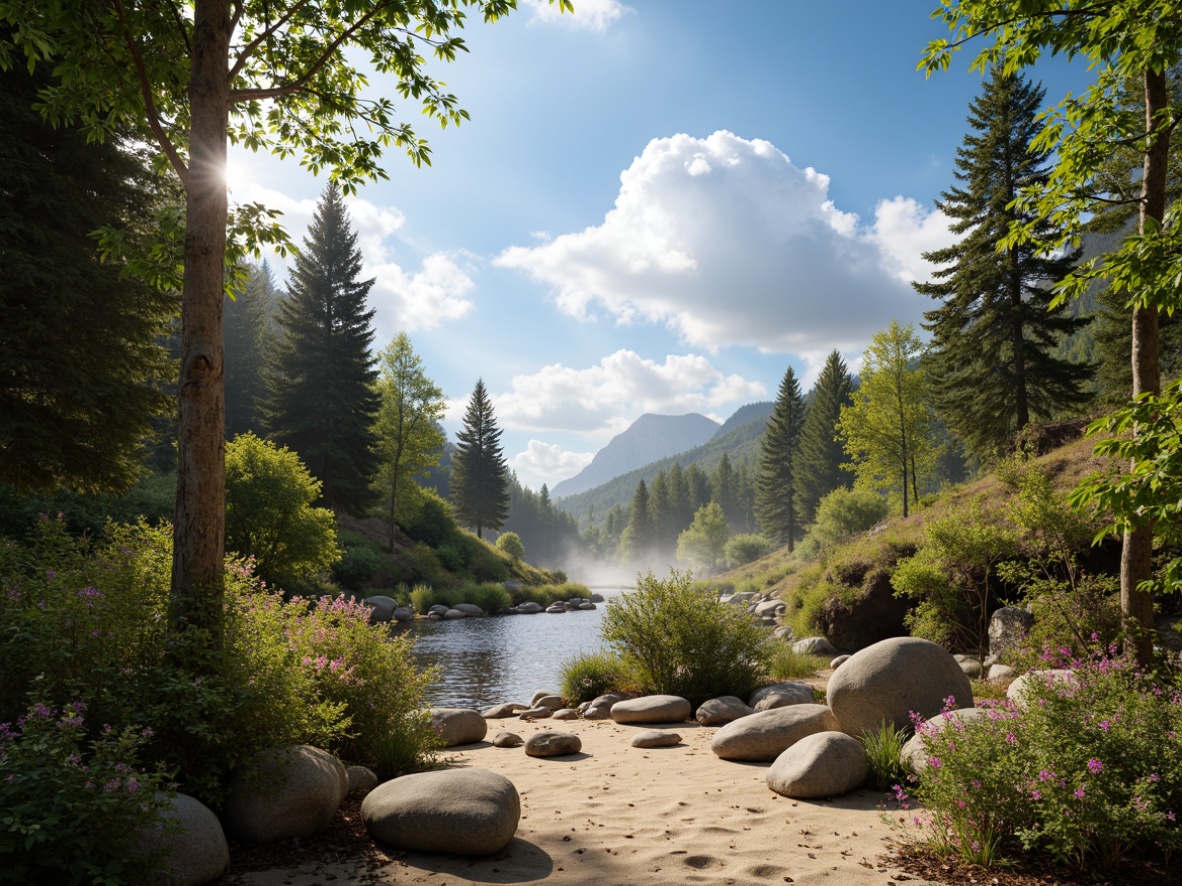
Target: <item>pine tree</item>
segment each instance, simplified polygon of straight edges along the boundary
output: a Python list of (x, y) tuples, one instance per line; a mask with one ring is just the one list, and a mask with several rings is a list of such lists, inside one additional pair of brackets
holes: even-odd
[(722, 510), (732, 531), (741, 524), (737, 478), (727, 453), (723, 452), (721, 456), (719, 463), (710, 478), (712, 500), (718, 503)]
[(225, 430), (228, 441), (248, 431), (260, 437), (263, 433), (261, 405), (266, 396), (265, 361), (272, 342), (272, 313), (278, 298), (277, 288), (270, 268), (263, 263), (248, 265), (243, 283), (235, 288), (235, 297), (226, 299), (224, 317)]
[[(1068, 275), (1079, 253), (1050, 257), (1030, 242), (997, 252), (997, 245), (1021, 217), (1013, 202), (1021, 190), (1041, 186), (1047, 181), (1047, 151), (1032, 151), (1032, 142), (1042, 126), (1037, 118), (1046, 91), (1018, 76), (994, 71), (970, 107), (969, 123), (973, 130), (957, 153), (955, 178), (964, 184), (944, 193), (936, 205), (955, 220), (950, 230), (962, 237), (955, 245), (923, 255), (942, 268), (933, 274), (934, 282), (914, 284), (918, 291), (942, 302), (939, 307), (925, 314), (925, 328), (932, 333), (928, 372), (935, 409), (970, 454), (987, 461), (1008, 449), (1015, 435), (1032, 420), (1048, 418), (1087, 399), (1083, 386), (1090, 377), (1093, 367), (1056, 358), (1054, 351), (1060, 340), (1087, 323), (1069, 316), (1062, 307), (1051, 309), (1051, 284)], [(1049, 221), (1038, 234), (1039, 239), (1053, 236)]]
[(842, 407), (851, 404), (853, 385), (846, 364), (837, 350), (830, 354), (814, 388), (812, 404), (808, 408), (797, 450), (795, 501), (798, 521), (803, 525), (814, 522), (816, 506), (821, 499), (836, 488), (852, 485), (849, 476), (841, 467), (846, 457), (836, 430)]
[(635, 563), (640, 561), (651, 554), (655, 538), (655, 532), (649, 508), (650, 498), (645, 481), (641, 479), (632, 500), (627, 524), (624, 528), (620, 540), (621, 554), (625, 560)]
[(376, 468), (373, 427), (379, 400), (373, 386), (377, 376), (369, 351), (374, 335), (372, 326), (373, 310), (366, 310), (366, 298), (374, 280), (360, 281), (361, 257), (340, 189), (330, 182), (322, 196), (301, 252), (297, 255), (287, 298), (280, 301), (278, 318), (282, 331), (268, 375), (269, 398), (264, 416), (275, 440), (296, 452), (309, 470), (322, 484), (322, 500), (335, 511), (362, 514), (374, 500), (370, 484)]
[(769, 540), (793, 550), (801, 525), (795, 502), (796, 490), (798, 445), (805, 417), (805, 406), (794, 371), (789, 366), (780, 385), (776, 402), (761, 443), (761, 452), (756, 492), (755, 513), (762, 534)]
[(509, 514), (509, 471), (500, 443), (502, 431), (497, 427), (492, 405), (482, 380), (478, 380), (468, 404), (453, 456), (451, 478), (452, 501), (458, 518), (464, 524), (475, 528), (477, 536), (481, 538), (484, 527), (495, 530), (503, 526)]

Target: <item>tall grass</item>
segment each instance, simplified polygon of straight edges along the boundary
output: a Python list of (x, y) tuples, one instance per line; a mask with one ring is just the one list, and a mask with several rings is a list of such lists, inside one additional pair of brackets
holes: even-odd
[(819, 656), (798, 653), (789, 645), (785, 643), (775, 645), (769, 668), (770, 675), (781, 680), (797, 679), (813, 677), (817, 671), (828, 668), (830, 659)]
[(626, 689), (635, 684), (635, 679), (619, 656), (601, 651), (579, 655), (564, 663), (561, 670), (561, 691), (568, 704), (575, 705), (612, 691)]

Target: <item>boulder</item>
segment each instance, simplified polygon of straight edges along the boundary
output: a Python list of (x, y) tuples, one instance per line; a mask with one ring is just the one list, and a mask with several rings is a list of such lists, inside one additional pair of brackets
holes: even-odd
[(792, 626), (782, 625), (775, 628), (772, 635), (778, 639), (782, 639), (786, 641), (792, 641), (794, 634)]
[(388, 623), (394, 618), (398, 605), (397, 601), (386, 595), (375, 595), (365, 599), (365, 603), (370, 607), (369, 619), (370, 623)]
[(434, 604), (428, 608), (428, 614), (435, 613), (441, 615), (441, 616), (449, 610), (449, 607), (442, 604)]
[(757, 597), (758, 595), (752, 592), (740, 592), (720, 597), (720, 602), (736, 605), (745, 605)]
[(690, 719), (691, 707), (689, 701), (678, 696), (666, 695), (652, 695), (616, 702), (611, 708), (611, 718), (618, 723), (678, 723)]
[(517, 612), (524, 614), (535, 614), (543, 612), (543, 607), (538, 603), (531, 601), (527, 601), (519, 604), (516, 608)]
[(561, 721), (568, 720), (575, 720), (579, 718), (579, 714), (576, 710), (568, 708), (564, 708), (553, 711), (552, 719)]
[(582, 611), (589, 611), (596, 610), (597, 606), (593, 603), (589, 601), (586, 601), (580, 604), (579, 604), (577, 608)]
[(557, 602), (547, 607), (544, 611), (551, 614), (562, 614), (568, 611), (565, 603)]
[(851, 656), (848, 654), (843, 654), (832, 659), (830, 663), (830, 668), (835, 670), (847, 661)]
[(566, 707), (564, 698), (558, 694), (548, 694), (539, 696), (535, 694), (535, 696), (531, 703), (531, 707), (543, 707), (552, 710), (557, 710)]
[(696, 721), (704, 726), (714, 726), (721, 725), (751, 714), (755, 711), (736, 696), (724, 696), (709, 700), (700, 705), (695, 714)]
[(516, 716), (520, 712), (526, 710), (527, 706), (517, 703), (506, 703), (490, 707), (481, 712), (482, 717), (489, 719), (503, 719)]
[(840, 795), (856, 789), (866, 778), (869, 768), (869, 761), (862, 743), (840, 731), (825, 731), (806, 736), (780, 754), (771, 765), (766, 776), (766, 783), (772, 791), (786, 797), (804, 799), (816, 799)]
[(991, 615), (988, 629), (989, 645), (989, 659), (997, 660), (1010, 653), (1017, 652), (1024, 642), (1026, 634), (1033, 622), (1033, 616), (1023, 609), (1007, 606), (997, 610)]
[(966, 656), (964, 659), (957, 661), (963, 673), (971, 679), (978, 679), (982, 677), (984, 669), (980, 660), (973, 657)]
[(755, 713), (732, 722), (720, 728), (711, 742), (711, 750), (722, 759), (742, 761), (769, 762), (775, 760), (781, 753), (806, 736), (819, 732), (839, 730), (838, 722), (827, 706), (814, 704), (799, 704)]
[(553, 712), (550, 708), (540, 707), (534, 707), (529, 709), (521, 711), (518, 716), (522, 719), (528, 720), (537, 719), (546, 719), (552, 717)]
[(443, 620), (443, 614), (436, 612), (431, 612), (427, 615), (428, 620), (435, 621)]
[(394, 610), (393, 616), (395, 620), (400, 622), (409, 621), (413, 621), (415, 616), (413, 610), (405, 607), (400, 607)]
[(992, 664), (987, 670), (987, 679), (991, 681), (997, 681), (1012, 680), (1017, 677), (1017, 673), (1012, 667), (1002, 664)]
[(627, 698), (623, 693), (609, 693), (600, 696), (591, 701), (582, 712), (583, 718), (589, 720), (602, 720), (611, 719), (611, 709), (614, 704)]
[(162, 804), (156, 825), (143, 831), (136, 848), (145, 854), (160, 852), (160, 862), (157, 874), (158, 881), (183, 886), (198, 886), (217, 879), (229, 868), (230, 862), (227, 840), (221, 824), (213, 812), (193, 797), (178, 793), (173, 798), (158, 792), (154, 798)]
[(248, 781), (240, 777), (235, 779), (228, 789), (223, 812), (223, 822), (227, 832), (243, 843), (258, 844), (311, 836), (322, 831), (327, 827), (349, 788), (347, 770), (335, 757), (324, 751), (307, 745), (280, 750), (262, 751), (254, 755), (253, 762), (258, 766), (258, 775)]
[(776, 618), (771, 616), (764, 616), (759, 619), (762, 626), (767, 627), (772, 627), (776, 626), (777, 622)]
[(446, 748), (482, 741), (486, 736), (488, 727), (484, 718), (477, 710), (465, 708), (443, 707), (431, 709), (430, 714), (433, 725), (443, 740)]
[(662, 730), (648, 730), (636, 734), (632, 739), (631, 746), (639, 748), (657, 748), (673, 746), (681, 742), (681, 737), (678, 733)]
[(988, 710), (974, 707), (944, 712), (929, 720), (921, 727), (922, 733), (915, 734), (904, 744), (900, 754), (901, 762), (918, 774), (923, 772), (927, 767), (928, 760), (923, 741), (924, 735), (935, 735), (948, 728), (963, 729), (964, 725), (975, 720), (987, 718)]
[(820, 636), (814, 636), (795, 641), (792, 645), (792, 649), (798, 654), (805, 654), (832, 657), (838, 655), (839, 651), (831, 644), (827, 638)]
[(494, 747), (501, 748), (513, 748), (520, 747), (524, 742), (520, 735), (504, 730), (497, 734), (492, 743)]
[(454, 609), (464, 613), (465, 616), (475, 617), (484, 615), (484, 610), (476, 604), (466, 603), (460, 603), (455, 605)]
[(577, 753), (581, 751), (581, 739), (575, 734), (556, 731), (540, 731), (531, 736), (525, 743), (525, 754), (532, 757), (548, 757), (563, 756)]
[(490, 855), (502, 851), (513, 837), (520, 819), (521, 805), (518, 793), (512, 782), (503, 776), (480, 767), (428, 771), (407, 775), (385, 782), (367, 796), (361, 807), (362, 819), (370, 835), (379, 842), (407, 851), (472, 855)]
[(1007, 698), (1019, 707), (1025, 706), (1027, 696), (1030, 690), (1030, 684), (1037, 679), (1044, 685), (1055, 684), (1061, 684), (1065, 687), (1073, 688), (1078, 684), (1073, 672), (1068, 669), (1049, 669), (1047, 670), (1031, 671), (1016, 678), (1007, 689)]
[(602, 603), (606, 601), (602, 594), (595, 592), (597, 593), (592, 593), (590, 597), (588, 598), (590, 603)]
[(786, 605), (783, 600), (773, 599), (758, 604), (755, 609), (755, 614), (760, 617), (773, 616), (778, 615), (786, 609)]
[(930, 641), (911, 636), (883, 640), (856, 653), (833, 674), (828, 685), (828, 702), (843, 732), (858, 738), (864, 731), (877, 729), (884, 720), (903, 728), (911, 726), (910, 713), (914, 711), (928, 719), (943, 711), (949, 697), (955, 707), (973, 707), (971, 684), (959, 664), (944, 648)]
[(806, 684), (797, 682), (786, 682), (760, 688), (753, 692), (748, 703), (755, 712), (798, 704), (813, 704), (815, 701), (811, 687)]
[(463, 611), (454, 608), (450, 608), (443, 613), (443, 618), (449, 620), (462, 619), (468, 617)]
[(347, 767), (346, 773), (348, 782), (348, 794), (359, 794), (363, 796), (379, 784), (377, 774), (365, 766), (354, 765)]

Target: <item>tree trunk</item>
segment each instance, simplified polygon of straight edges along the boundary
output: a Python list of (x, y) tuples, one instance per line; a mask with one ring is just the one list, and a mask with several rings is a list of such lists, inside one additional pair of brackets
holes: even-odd
[(177, 629), (199, 628), (208, 632), (207, 647), (216, 652), (222, 645), (222, 610), (224, 590), (224, 390), (222, 324), (227, 202), (224, 174), (229, 103), (228, 58), (231, 27), (227, 0), (200, 0), (195, 5), (190, 83), (191, 137), (186, 206), (179, 397), (178, 469), (170, 618)]
[[(1152, 660), (1153, 605), (1150, 594), (1139, 589), (1139, 584), (1152, 578), (1153, 525), (1149, 523), (1134, 528), (1124, 534), (1121, 561), (1121, 604), (1125, 630), (1130, 636), (1126, 645), (1137, 664), (1148, 667)], [(1157, 133), (1145, 150), (1139, 225), (1139, 232), (1145, 235), (1148, 221), (1161, 222), (1164, 218), (1170, 131), (1157, 116), (1168, 107), (1168, 93), (1165, 72), (1146, 71), (1144, 77), (1145, 88), (1146, 132)], [(1160, 394), (1158, 335), (1158, 309), (1152, 305), (1134, 309), (1132, 320), (1132, 353), (1133, 397), (1145, 393)]]

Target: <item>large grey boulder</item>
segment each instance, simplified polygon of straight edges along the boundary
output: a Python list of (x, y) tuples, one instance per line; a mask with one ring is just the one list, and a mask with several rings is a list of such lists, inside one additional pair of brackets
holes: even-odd
[(543, 606), (533, 601), (527, 601), (517, 605), (516, 609), (518, 613), (527, 614), (537, 614), (543, 612)]
[(484, 610), (476, 604), (466, 603), (460, 603), (455, 605), (455, 609), (461, 612), (466, 616), (475, 617), (484, 615)]
[(950, 728), (959, 730), (973, 721), (987, 718), (988, 710), (974, 707), (944, 712), (929, 720), (921, 728), (921, 732), (915, 734), (904, 744), (900, 754), (901, 762), (917, 774), (924, 771), (928, 764), (928, 755), (925, 749), (924, 735), (934, 736)]
[(495, 748), (515, 748), (524, 745), (524, 740), (519, 735), (502, 729), (495, 737), (492, 743)]
[(564, 756), (581, 752), (581, 739), (575, 734), (548, 730), (538, 732), (528, 738), (525, 744), (525, 754), (532, 757), (547, 757)]
[(156, 825), (144, 831), (137, 848), (145, 854), (160, 852), (160, 862), (155, 882), (174, 884), (178, 886), (199, 886), (216, 879), (226, 872), (230, 864), (228, 845), (222, 826), (213, 812), (193, 797), (183, 794), (170, 797), (158, 792), (154, 798), (162, 804)]
[(399, 607), (394, 610), (393, 615), (394, 619), (400, 622), (409, 621), (413, 621), (415, 616), (412, 609), (404, 607)]
[(884, 721), (902, 728), (911, 726), (910, 713), (914, 711), (928, 719), (941, 712), (950, 697), (954, 707), (973, 707), (971, 684), (952, 655), (939, 645), (927, 640), (911, 637), (897, 637), (878, 642), (856, 653), (832, 674), (828, 686), (828, 702), (843, 732), (858, 738), (865, 730), (875, 730)]
[(751, 707), (735, 696), (725, 696), (708, 700), (700, 705), (694, 716), (698, 723), (704, 726), (715, 726), (725, 724), (755, 712)]
[(487, 723), (482, 715), (474, 709), (445, 707), (431, 709), (430, 714), (434, 727), (443, 740), (446, 748), (483, 741), (487, 733)]
[[(532, 695), (530, 703), (531, 708), (539, 706), (539, 702), (543, 699), (550, 698), (558, 698), (561, 702), (561, 694), (553, 690), (545, 689), (539, 689)], [(555, 709), (563, 706), (561, 703), (554, 705), (545, 705)]]
[(996, 661), (1011, 653), (1017, 652), (1024, 643), (1026, 634), (1033, 622), (1033, 616), (1024, 610), (1016, 607), (1002, 607), (991, 615), (988, 629), (989, 645), (989, 661)]
[(556, 711), (566, 707), (564, 698), (558, 694), (549, 694), (535, 698), (531, 706), (536, 708), (538, 707), (547, 708), (553, 711)]
[(359, 794), (363, 796), (379, 784), (378, 776), (369, 768), (357, 765), (347, 767), (348, 789), (348, 794)]
[(527, 706), (517, 703), (505, 703), (488, 708), (481, 712), (482, 716), (487, 719), (504, 719), (517, 716), (522, 711), (526, 710)]
[(618, 723), (650, 723), (654, 724), (682, 722), (690, 718), (691, 708), (689, 701), (678, 696), (668, 695), (652, 695), (616, 702), (611, 708), (611, 718)]
[(827, 706), (814, 704), (801, 704), (758, 712), (721, 727), (711, 741), (711, 750), (722, 759), (742, 761), (770, 762), (802, 738), (818, 732), (839, 730), (838, 722)]
[(364, 599), (365, 604), (370, 607), (369, 619), (370, 623), (387, 623), (394, 619), (395, 613), (399, 606), (396, 600), (388, 596), (382, 595), (375, 595)]
[(749, 704), (755, 712), (798, 704), (811, 704), (815, 703), (811, 687), (806, 684), (797, 682), (786, 682), (759, 688), (753, 692), (749, 700)]
[(827, 657), (833, 657), (839, 654), (839, 650), (834, 647), (827, 638), (820, 636), (815, 636), (798, 640), (792, 644), (792, 649), (799, 654), (806, 654)]
[(276, 751), (261, 751), (253, 757), (259, 771), (257, 777), (247, 780), (238, 777), (230, 784), (223, 811), (223, 823), (229, 834), (244, 843), (259, 844), (310, 836), (326, 829), (349, 788), (347, 769), (330, 753), (308, 746), (298, 746)]
[(780, 754), (772, 764), (766, 775), (766, 783), (771, 790), (783, 796), (801, 799), (814, 799), (841, 795), (857, 788), (866, 778), (869, 768), (869, 762), (864, 746), (857, 740), (841, 732), (827, 731), (806, 736)]
[(362, 819), (371, 836), (379, 842), (408, 851), (473, 855), (489, 855), (502, 851), (516, 832), (521, 810), (520, 797), (512, 782), (503, 776), (482, 768), (466, 768), (422, 772), (404, 776), (385, 782), (367, 796), (361, 807)]
[(760, 617), (770, 616), (774, 616), (783, 612), (786, 608), (786, 603), (778, 598), (760, 603), (756, 606), (754, 614)]

